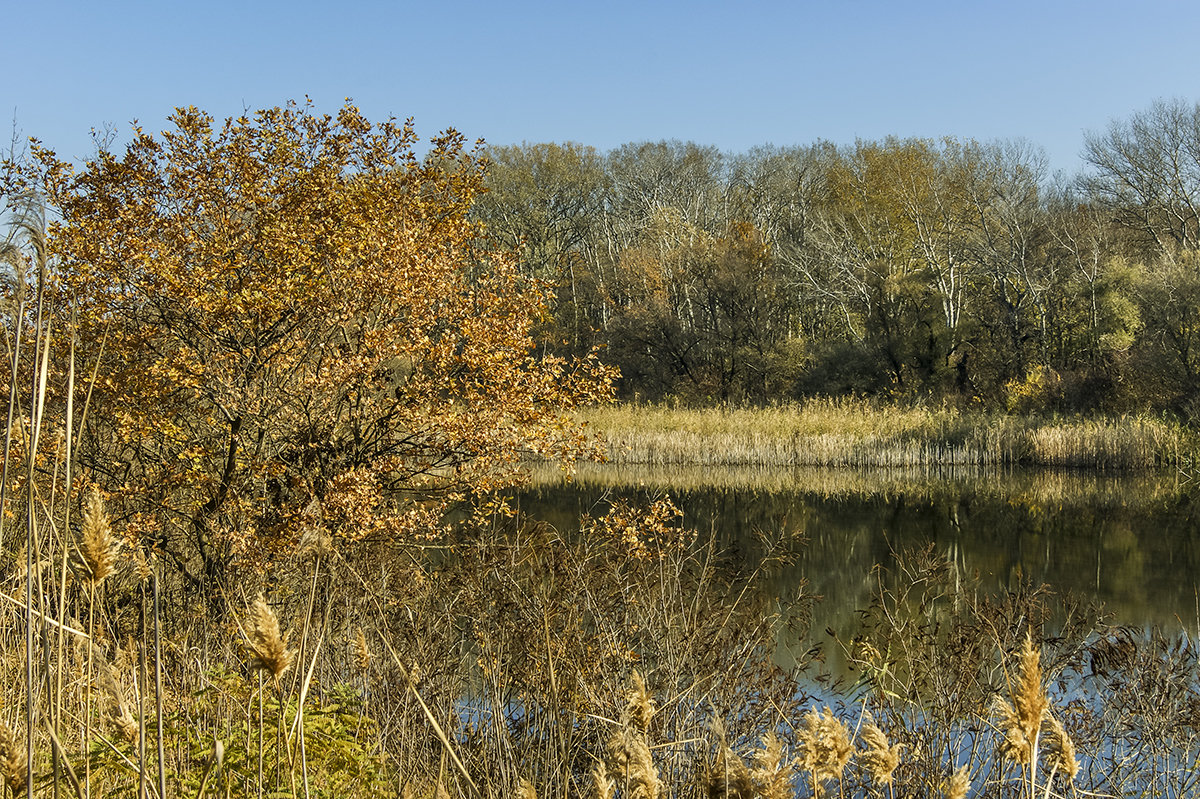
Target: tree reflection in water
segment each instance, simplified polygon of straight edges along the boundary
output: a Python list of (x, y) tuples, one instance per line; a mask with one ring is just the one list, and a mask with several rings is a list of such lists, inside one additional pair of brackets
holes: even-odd
[(757, 555), (756, 532), (784, 532), (794, 537), (797, 559), (761, 590), (773, 592), (802, 580), (822, 599), (815, 609), (813, 629), (851, 636), (874, 593), (873, 568), (893, 566), (898, 553), (933, 547), (964, 577), (977, 578), (980, 589), (998, 594), (1017, 589), (1022, 583), (1045, 584), (1058, 594), (1101, 603), (1107, 620), (1113, 624), (1197, 633), (1200, 629), (1200, 542), (1195, 484), (1172, 474), (1111, 475), (1068, 471), (890, 470), (656, 468), (583, 464), (570, 484), (556, 472), (534, 472), (533, 486), (519, 496), (522, 512), (566, 530), (577, 529), (580, 514), (595, 514), (616, 500), (669, 494), (685, 512), (684, 524), (735, 549), (751, 562)]

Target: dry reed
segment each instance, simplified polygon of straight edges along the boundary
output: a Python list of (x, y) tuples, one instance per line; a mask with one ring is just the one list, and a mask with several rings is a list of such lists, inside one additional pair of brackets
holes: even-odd
[(14, 796), (25, 791), (27, 779), (27, 771), (26, 749), (24, 743), (6, 723), (0, 721), (0, 774), (3, 778), (5, 784)]
[(250, 645), (253, 651), (252, 668), (267, 670), (277, 682), (292, 662), (292, 654), (287, 648), (286, 636), (282, 635), (276, 615), (267, 603), (264, 596), (260, 594), (248, 611), (249, 627), (247, 632)]
[(640, 731), (644, 734), (648, 731), (649, 726), (655, 711), (654, 702), (639, 671), (634, 670), (631, 675), (631, 687), (625, 712), (627, 719)]
[(995, 708), (1004, 737), (999, 750), (1003, 757), (1021, 766), (1033, 768), (1036, 762), (1038, 741), (1042, 724), (1048, 715), (1049, 701), (1043, 688), (1040, 664), (1040, 654), (1033, 646), (1031, 637), (1027, 635), (1018, 658), (1019, 675), (1016, 685), (1010, 688), (1011, 703), (1002, 697), (996, 697)]
[(354, 659), (356, 668), (360, 673), (364, 674), (369, 670), (371, 658), (371, 653), (367, 644), (365, 635), (361, 626), (358, 626), (355, 632)]
[(718, 752), (716, 765), (710, 767), (705, 781), (708, 795), (712, 799), (752, 799), (755, 795), (755, 786), (751, 772), (742, 758), (735, 753), (727, 744), (722, 743)]
[(946, 780), (943, 785), (942, 793), (945, 799), (965, 799), (970, 789), (971, 785), (968, 766), (964, 765), (953, 772)]
[(590, 773), (593, 799), (611, 799), (615, 796), (616, 786), (613, 780), (609, 778), (605, 765), (601, 762), (597, 762), (593, 767)]
[(622, 795), (631, 799), (657, 799), (661, 789), (658, 771), (654, 763), (652, 754), (645, 737), (633, 729), (627, 728), (609, 738), (607, 750), (607, 760), (608, 774), (622, 789)]
[(803, 753), (800, 759), (801, 769), (811, 775), (814, 792), (820, 791), (825, 782), (841, 779), (844, 771), (854, 753), (853, 747), (847, 727), (827, 706), (823, 713), (813, 708), (803, 717), (800, 739)]
[(523, 778), (518, 781), (517, 789), (514, 792), (514, 799), (538, 799), (537, 791), (529, 780)]
[(791, 793), (792, 762), (785, 757), (783, 743), (773, 731), (764, 736), (761, 748), (754, 753), (754, 767), (751, 772), (755, 795), (761, 799), (788, 799)]
[(658, 406), (627, 405), (589, 410), (586, 421), (609, 441), (608, 460), (624, 464), (652, 464), (832, 466), (901, 468), (932, 465), (1004, 465), (1021, 464), (1127, 469), (1145, 469), (1174, 463), (1189, 449), (1186, 433), (1154, 417), (1044, 419), (914, 407), (906, 408), (853, 400), (819, 400), (759, 409), (715, 408), (688, 410)]
[(1048, 732), (1045, 751), (1052, 774), (1061, 772), (1071, 783), (1076, 779), (1079, 769), (1079, 763), (1076, 757), (1075, 746), (1072, 740), (1058, 719), (1051, 714), (1048, 719)]
[(82, 561), (84, 576), (94, 585), (98, 585), (113, 572), (116, 560), (116, 552), (119, 542), (115, 537), (101, 498), (97, 489), (93, 488), (89, 494), (84, 510), (79, 551)]
[(900, 754), (903, 744), (890, 745), (887, 736), (873, 721), (863, 725), (860, 736), (865, 746), (859, 755), (859, 762), (875, 784), (881, 786), (892, 785), (894, 773), (900, 762)]
[(623, 712), (622, 729), (608, 739), (606, 756), (607, 774), (621, 789), (623, 796), (629, 799), (657, 799), (662, 787), (647, 739), (647, 731), (654, 712), (654, 704), (640, 673), (635, 670), (631, 675), (626, 707)]

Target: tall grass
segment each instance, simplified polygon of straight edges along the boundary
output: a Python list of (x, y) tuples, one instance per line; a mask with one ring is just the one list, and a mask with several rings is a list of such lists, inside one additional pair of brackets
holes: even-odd
[(925, 466), (1024, 465), (1110, 469), (1143, 469), (1184, 464), (1195, 445), (1190, 432), (1156, 417), (1051, 418), (1010, 416), (943, 408), (901, 407), (850, 399), (820, 400), (758, 409), (714, 408), (694, 410), (630, 404), (589, 410), (586, 417), (590, 425), (607, 437), (609, 461), (622, 464), (729, 466), (812, 466), (912, 468)]

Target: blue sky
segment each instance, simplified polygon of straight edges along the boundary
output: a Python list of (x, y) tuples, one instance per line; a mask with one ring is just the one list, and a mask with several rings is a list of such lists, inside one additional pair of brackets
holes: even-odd
[(630, 141), (681, 139), (739, 152), (760, 144), (852, 143), (856, 138), (947, 135), (985, 140), (1022, 137), (1045, 149), (1052, 168), (1076, 172), (1085, 130), (1099, 130), (1161, 98), (1200, 99), (1200, 2), (1052, 2), (867, 2), (565, 2), (345, 2), (196, 0), (192, 2), (9, 1), (5, 12), (8, 79), (0, 93), (0, 110), (23, 136), (35, 135), (66, 158), (83, 158), (92, 151), (88, 130), (112, 125), (122, 137), (136, 118), (149, 131), (161, 130), (173, 106), (196, 105), (220, 118), (309, 96), (320, 110), (332, 112), (349, 96), (372, 118), (412, 116), (423, 138), (449, 126), (494, 144), (570, 140), (608, 149)]

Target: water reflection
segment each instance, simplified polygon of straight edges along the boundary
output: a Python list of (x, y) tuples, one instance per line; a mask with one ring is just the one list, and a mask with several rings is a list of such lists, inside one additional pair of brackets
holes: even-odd
[(1142, 627), (1159, 626), (1167, 631), (1200, 630), (1200, 544), (1197, 533), (1196, 485), (1171, 474), (1122, 476), (1054, 471), (861, 471), (818, 469), (701, 469), (584, 465), (569, 484), (553, 469), (535, 473), (532, 487), (519, 497), (523, 511), (567, 531), (576, 526), (581, 513), (602, 514), (613, 499), (670, 494), (685, 511), (685, 524), (734, 547), (750, 560), (756, 556), (755, 531), (786, 531), (795, 535), (796, 563), (774, 575), (778, 592), (803, 579), (811, 592), (822, 596), (813, 627), (847, 634), (855, 628), (856, 611), (868, 605), (873, 589), (872, 566), (893, 564), (897, 552), (931, 545), (948, 557), (963, 575), (978, 576), (982, 590), (1004, 592), (1026, 579), (1102, 602), (1113, 623)]

